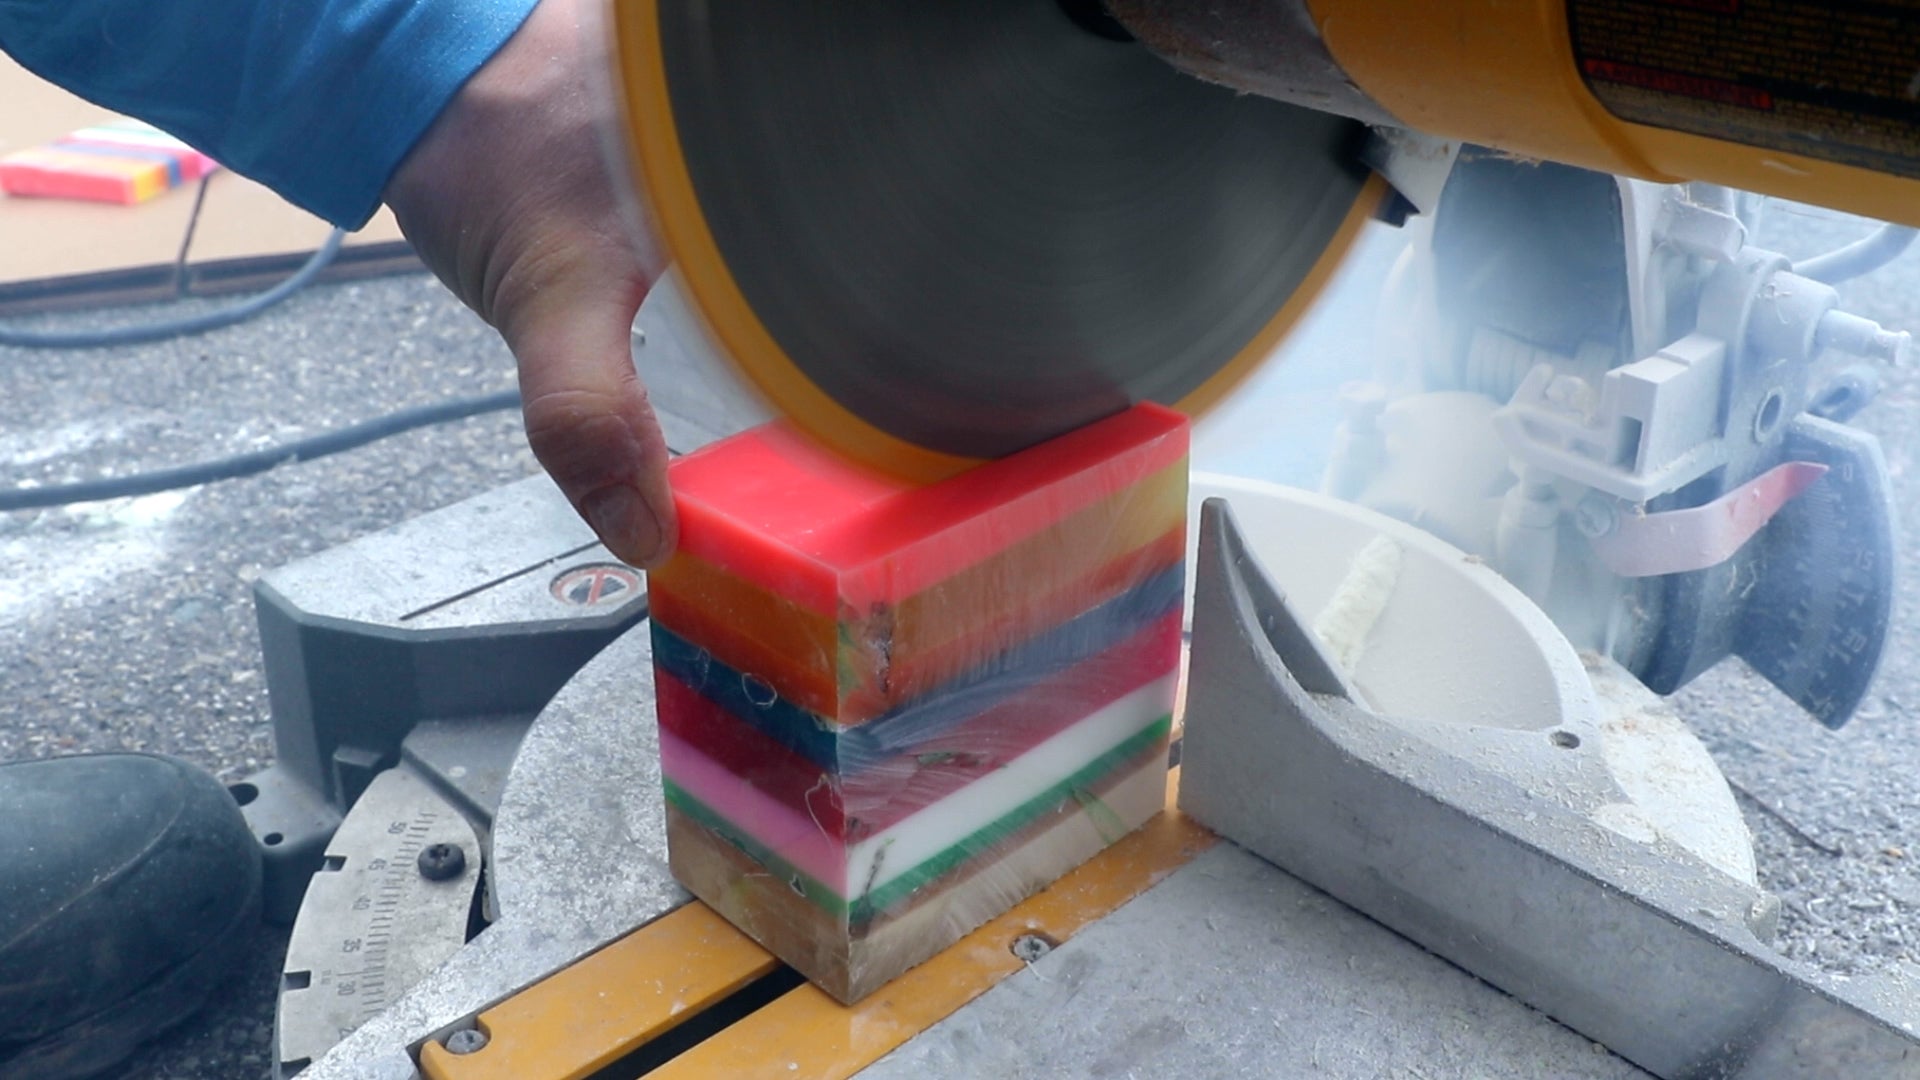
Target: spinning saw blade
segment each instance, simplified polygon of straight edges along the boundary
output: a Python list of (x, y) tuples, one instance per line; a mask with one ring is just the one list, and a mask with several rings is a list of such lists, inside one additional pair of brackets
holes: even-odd
[(1092, 6), (1052, 0), (799, 4), (765, 0), (718, 4), (617, 0), (613, 20), (633, 166), (690, 296), (721, 347), (777, 406), (819, 437), (869, 464), (930, 477), (1020, 449), (1148, 398), (1196, 413), (1218, 398), (1267, 354), (1311, 299), (1385, 189), (1356, 162), (1364, 128), (1353, 121), (1243, 94), (1175, 72)]

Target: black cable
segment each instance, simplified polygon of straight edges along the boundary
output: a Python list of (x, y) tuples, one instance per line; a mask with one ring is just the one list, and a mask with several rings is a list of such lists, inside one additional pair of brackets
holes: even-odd
[(33, 509), (149, 494), (262, 473), (283, 464), (321, 458), (415, 429), (520, 406), (520, 396), (516, 389), (482, 396), (457, 399), (401, 410), (358, 424), (267, 449), (213, 461), (114, 478), (37, 488), (18, 488), (0, 491), (0, 511)]
[(173, 266), (173, 276), (176, 296), (185, 296), (187, 292), (187, 268), (197, 227), (210, 187), (212, 177), (210, 173), (201, 177), (196, 187), (195, 197)]
[(193, 316), (117, 328), (36, 332), (0, 327), (0, 346), (24, 348), (97, 348), (145, 343), (214, 330), (244, 321), (279, 303), (308, 285), (335, 259), (346, 235), (344, 230), (334, 229), (323, 243), (296, 272), (270, 289), (231, 306)]

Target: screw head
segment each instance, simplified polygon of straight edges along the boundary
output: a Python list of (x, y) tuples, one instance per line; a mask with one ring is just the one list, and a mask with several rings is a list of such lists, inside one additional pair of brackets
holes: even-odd
[(443, 1044), (449, 1052), (459, 1055), (475, 1053), (487, 1046), (489, 1039), (485, 1033), (476, 1028), (467, 1028), (450, 1033), (445, 1039)]
[(1612, 502), (1604, 497), (1596, 494), (1590, 494), (1575, 505), (1573, 515), (1574, 524), (1581, 533), (1590, 538), (1598, 538), (1612, 533), (1618, 524), (1617, 512)]
[(421, 850), (417, 859), (417, 866), (420, 874), (430, 881), (445, 881), (458, 877), (464, 870), (467, 862), (461, 845), (450, 843), (435, 843)]
[(1012, 953), (1024, 963), (1031, 964), (1048, 955), (1055, 948), (1055, 943), (1043, 934), (1029, 933), (1016, 937), (1011, 946)]
[(1574, 375), (1562, 374), (1555, 376), (1546, 386), (1543, 396), (1548, 405), (1563, 413), (1585, 416), (1591, 415), (1596, 403), (1596, 397), (1593, 387), (1586, 380)]

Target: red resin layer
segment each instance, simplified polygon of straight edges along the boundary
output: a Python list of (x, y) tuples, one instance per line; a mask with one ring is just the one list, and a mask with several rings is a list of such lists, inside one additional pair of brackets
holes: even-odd
[[(928, 693), (1005, 649), (1102, 604), (1184, 558), (1186, 530), (1181, 520), (1161, 536), (1097, 568), (1093, 573), (1038, 594), (1029, 593), (1005, 605), (998, 617), (928, 646), (898, 627), (884, 651), (872, 646), (865, 622), (837, 624), (747, 586), (727, 589), (729, 603), (702, 603), (683, 595), (677, 583), (653, 582), (650, 616), (688, 641), (699, 643), (725, 665), (765, 680), (779, 696), (840, 726), (855, 726)], [(717, 595), (710, 573), (700, 587), (685, 592)]]
[(681, 547), (684, 552), (829, 618), (896, 603), (1043, 529), (1085, 506), (1123, 490), (1186, 456), (1188, 421), (1178, 413), (1150, 402), (936, 484), (920, 486), (854, 466), (781, 424), (765, 425), (676, 460), (670, 473), (681, 520)]

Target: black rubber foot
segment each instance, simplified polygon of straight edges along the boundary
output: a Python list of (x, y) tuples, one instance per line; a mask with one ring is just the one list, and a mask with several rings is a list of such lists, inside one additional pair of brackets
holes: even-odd
[(146, 755), (112, 754), (0, 765), (0, 1076), (12, 1080), (74, 1080), (106, 1071), (197, 1010), (215, 988), (228, 981), (252, 940), (259, 916), (261, 869), (257, 845), (228, 791), (210, 775), (182, 761)]

